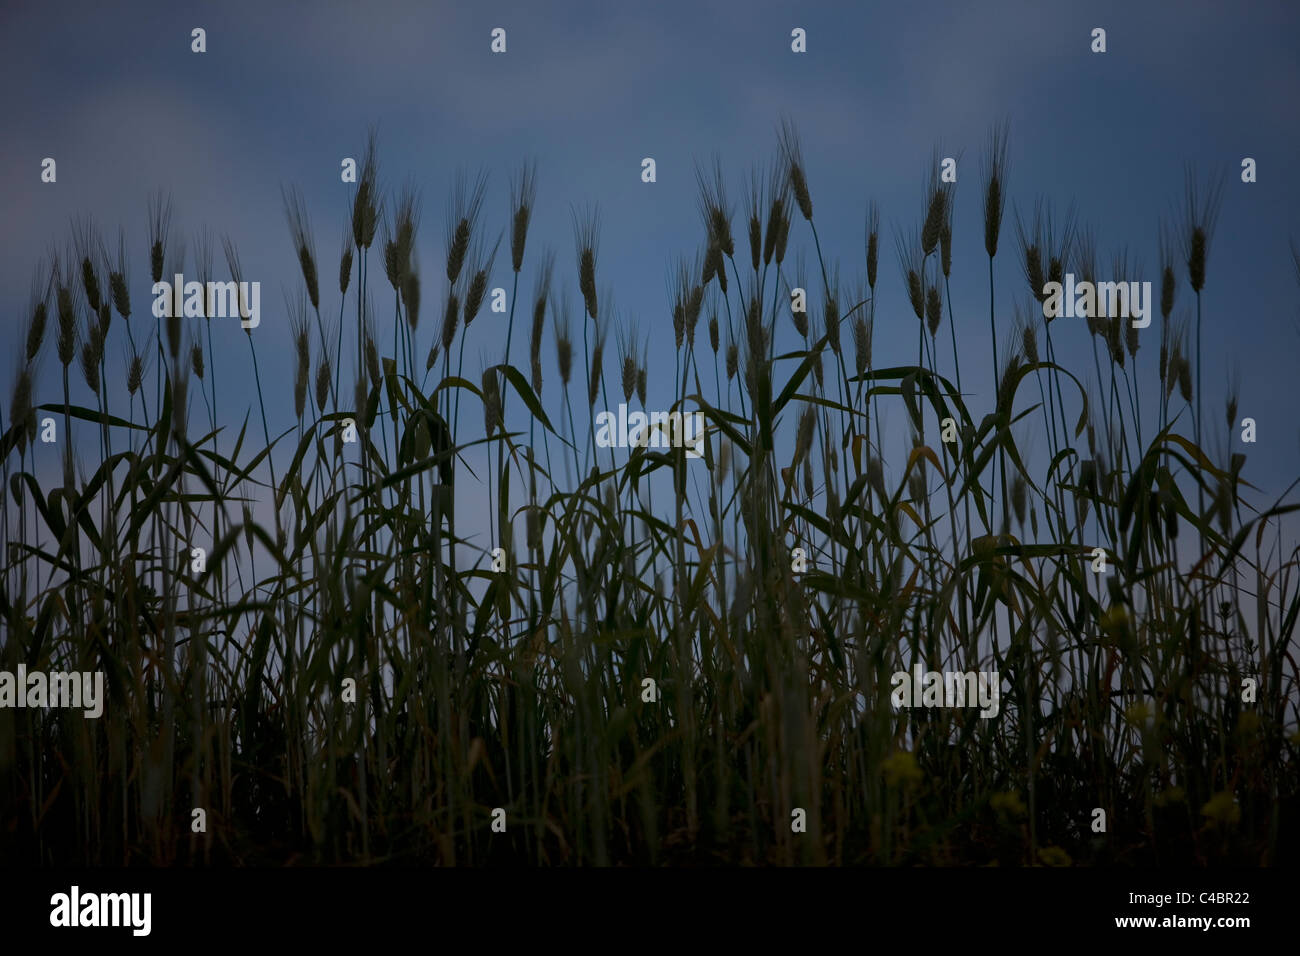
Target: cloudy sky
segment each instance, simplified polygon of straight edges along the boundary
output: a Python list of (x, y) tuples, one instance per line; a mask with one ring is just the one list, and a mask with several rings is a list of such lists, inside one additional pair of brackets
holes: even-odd
[[(300, 281), (282, 210), (281, 185), (300, 185), (311, 211), (324, 276), (333, 274), (353, 187), (339, 182), (340, 159), (361, 154), (368, 128), (377, 126), (383, 181), (420, 187), (425, 215), (418, 243), (427, 304), (439, 301), (444, 219), (452, 173), (460, 167), (490, 171), (485, 220), (494, 232), (508, 224), (508, 181), (524, 158), (536, 157), (540, 186), (521, 292), (532, 289), (532, 265), (546, 246), (556, 249), (561, 279), (576, 290), (570, 206), (599, 202), (603, 220), (598, 282), (612, 286), (620, 314), (651, 336), (651, 407), (667, 407), (672, 332), (665, 276), (679, 257), (701, 244), (695, 165), (720, 157), (739, 213), (748, 169), (773, 157), (779, 119), (790, 117), (801, 134), (822, 249), (848, 282), (863, 270), (863, 215), (869, 199), (880, 203), (884, 236), (876, 317), (876, 364), (914, 362), (916, 329), (898, 274), (891, 229), (914, 226), (931, 151), (958, 158), (952, 294), (967, 390), (986, 397), (991, 380), (986, 273), (980, 206), (980, 159), (992, 122), (1010, 121), (1010, 199), (996, 271), (999, 335), (1012, 329), (1013, 304), (1030, 302), (1015, 251), (1014, 208), (1027, 215), (1041, 196), (1095, 229), (1103, 263), (1125, 243), (1156, 287), (1159, 219), (1177, 215), (1186, 164), (1227, 176), (1204, 297), (1206, 419), (1222, 430), (1222, 394), (1234, 369), (1241, 377), (1240, 414), (1258, 422), (1246, 474), (1265, 492), (1280, 493), (1300, 471), (1300, 428), (1295, 419), (1298, 287), (1288, 248), (1300, 199), (1295, 101), (1300, 88), (1300, 13), (1292, 3), (850, 3), (372, 3), (341, 3), (4, 4), (0, 12), (0, 195), (0, 304), (7, 352), (28, 301), (33, 271), (53, 242), (62, 247), (74, 216), (91, 216), (111, 239), (123, 225), (132, 246), (134, 321), (148, 321), (146, 199), (159, 187), (173, 194), (175, 234), (188, 240), (204, 225), (236, 241), (248, 278), (263, 282), (259, 343), (273, 415), (289, 426), (291, 365), (282, 291), (295, 294)], [(248, 398), (226, 380), (251, 376), (243, 334), (232, 320), (213, 337), (226, 395)], [(477, 380), (480, 357), (498, 361), (504, 320), (485, 312), (475, 321), (465, 353)], [(1072, 370), (1089, 372), (1091, 347), (1081, 320), (1056, 335)], [(1153, 379), (1159, 316), (1142, 338), (1141, 368)], [(46, 354), (37, 400), (52, 401), (56, 362)], [(422, 350), (437, 332), (432, 304), (420, 325)], [(1258, 161), (1258, 183), (1240, 182), (1242, 157)], [(39, 182), (44, 157), (57, 159), (57, 184)], [(8, 402), (13, 358), (0, 363), (0, 392)], [(1089, 51), (1094, 26), (1108, 31), (1105, 55)], [(507, 30), (507, 53), (489, 52), (494, 27)], [(190, 52), (193, 27), (206, 29), (207, 53)], [(642, 157), (656, 159), (657, 183), (641, 182)], [(789, 49), (794, 27), (807, 31), (807, 54)], [(502, 255), (492, 284), (509, 287), (508, 255)], [(805, 223), (796, 222), (791, 244), (811, 246)], [(778, 351), (796, 345), (789, 325), (779, 329)], [(1180, 306), (1192, 299), (1181, 270)], [(221, 409), (237, 421), (247, 405)], [(558, 381), (548, 355), (548, 389)]]

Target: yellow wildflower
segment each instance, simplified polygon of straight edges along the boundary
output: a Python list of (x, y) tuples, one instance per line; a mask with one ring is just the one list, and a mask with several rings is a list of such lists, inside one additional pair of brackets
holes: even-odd
[(1061, 867), (1067, 867), (1072, 865), (1072, 860), (1066, 851), (1059, 847), (1055, 846), (1048, 846), (1040, 849), (1039, 854), (1040, 861), (1044, 866)]
[(914, 754), (904, 751), (900, 751), (890, 756), (883, 761), (882, 768), (888, 785), (892, 787), (901, 783), (909, 785), (919, 783), (923, 776), (917, 764)]
[(1240, 821), (1241, 811), (1230, 791), (1221, 791), (1209, 800), (1201, 809), (1201, 814), (1211, 822), (1219, 826), (1234, 826)]

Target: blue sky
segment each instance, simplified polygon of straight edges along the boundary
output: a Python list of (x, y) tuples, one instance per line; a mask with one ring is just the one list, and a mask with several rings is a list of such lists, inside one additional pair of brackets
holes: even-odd
[[(1014, 243), (1014, 205), (1025, 214), (1042, 195), (1096, 229), (1103, 263), (1125, 242), (1157, 286), (1158, 218), (1176, 212), (1187, 162), (1228, 175), (1204, 293), (1207, 420), (1221, 428), (1222, 388), (1231, 368), (1241, 371), (1240, 415), (1256, 418), (1260, 439), (1248, 451), (1247, 478), (1276, 495), (1300, 472), (1300, 429), (1293, 414), (1299, 301), (1287, 243), (1300, 205), (1295, 100), (1300, 88), (1300, 13), (1293, 3), (1157, 3), (801, 4), (779, 3), (228, 3), (217, 4), (7, 4), (0, 14), (0, 190), (5, 216), (0, 235), (0, 307), (10, 336), (26, 308), (33, 269), (52, 242), (64, 243), (73, 216), (91, 215), (111, 239), (122, 224), (132, 245), (134, 320), (149, 323), (145, 199), (160, 186), (174, 195), (176, 233), (189, 240), (202, 225), (236, 240), (248, 278), (263, 282), (260, 358), (286, 428), (291, 417), (289, 337), (281, 290), (296, 292), (300, 279), (282, 212), (281, 184), (300, 185), (311, 210), (329, 310), (338, 310), (333, 276), (352, 187), (339, 182), (340, 158), (360, 155), (369, 125), (378, 127), (383, 182), (394, 187), (409, 178), (422, 190), (424, 214), (418, 246), (425, 286), (420, 355), (436, 333), (446, 197), (455, 168), (487, 168), (491, 177), (484, 219), (494, 232), (507, 225), (508, 180), (525, 157), (537, 158), (540, 186), (520, 294), (532, 289), (534, 265), (547, 245), (557, 251), (558, 277), (576, 289), (569, 205), (599, 202), (604, 217), (598, 283), (612, 286), (620, 310), (651, 335), (651, 407), (667, 407), (672, 360), (667, 270), (702, 243), (694, 163), (720, 156), (738, 212), (749, 167), (774, 156), (776, 123), (788, 115), (800, 129), (822, 249), (849, 282), (863, 269), (863, 215), (869, 199), (881, 205), (883, 233), (875, 354), (878, 366), (915, 361), (916, 327), (898, 277), (891, 227), (915, 225), (930, 153), (959, 156), (952, 291), (967, 391), (986, 395), (991, 378), (979, 160), (992, 122), (1011, 122), (1009, 200), (996, 274), (999, 334), (1010, 330), (1013, 302), (1028, 303)], [(226, 377), (251, 376), (243, 333), (233, 321), (213, 335), (225, 394), (237, 394)], [(466, 361), (477, 380), (478, 358), (501, 348), (503, 320), (484, 312), (471, 328)], [(1079, 373), (1092, 368), (1082, 322), (1057, 339)], [(52, 401), (56, 362), (46, 353), (36, 398)], [(1159, 316), (1138, 359), (1153, 377)], [(58, 183), (40, 183), (40, 161), (49, 155), (58, 161)], [(1240, 161), (1248, 155), (1258, 162), (1258, 183), (1240, 183)], [(507, 29), (508, 53), (489, 52), (490, 30)], [(1107, 29), (1108, 53), (1090, 53), (1090, 30)], [(546, 405), (554, 407), (558, 381), (548, 352)], [(207, 30), (207, 53), (190, 53), (190, 29)], [(790, 52), (792, 28), (807, 30), (808, 53)], [(499, 255), (493, 285), (509, 286), (508, 255)], [(658, 182), (641, 183), (640, 162), (655, 157)], [(796, 221), (791, 245), (812, 247), (804, 222)], [(0, 363), (0, 382), (7, 405), (13, 360)], [(788, 323), (778, 330), (778, 350), (795, 347)], [(1181, 270), (1180, 305), (1192, 299)]]

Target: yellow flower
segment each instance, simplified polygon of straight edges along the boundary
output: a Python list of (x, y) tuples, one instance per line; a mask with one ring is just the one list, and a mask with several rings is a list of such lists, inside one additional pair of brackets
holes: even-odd
[(1072, 860), (1066, 851), (1059, 847), (1055, 846), (1042, 847), (1039, 851), (1039, 858), (1041, 863), (1046, 866), (1061, 867), (1067, 867), (1072, 865)]
[(1146, 703), (1139, 701), (1129, 706), (1125, 712), (1125, 718), (1132, 726), (1140, 728), (1150, 719), (1151, 713)]
[(1241, 811), (1230, 791), (1221, 791), (1209, 800), (1201, 809), (1201, 814), (1211, 822), (1219, 826), (1234, 826), (1240, 821)]
[(1158, 808), (1163, 808), (1175, 803), (1182, 803), (1185, 799), (1185, 792), (1181, 787), (1173, 786), (1156, 794), (1153, 800), (1154, 805)]
[(1004, 814), (1011, 817), (1023, 816), (1027, 811), (1016, 790), (1002, 793), (995, 793), (990, 799), (990, 806), (1000, 814)]
[(1102, 629), (1111, 636), (1116, 636), (1124, 630), (1128, 619), (1126, 608), (1120, 604), (1109, 607), (1103, 614), (1101, 620)]
[(883, 761), (882, 768), (888, 785), (892, 787), (901, 783), (909, 785), (919, 783), (923, 776), (914, 756), (911, 752), (901, 751), (891, 755)]

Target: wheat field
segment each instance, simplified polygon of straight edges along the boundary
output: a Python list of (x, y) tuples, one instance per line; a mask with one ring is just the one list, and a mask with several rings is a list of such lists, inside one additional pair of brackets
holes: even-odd
[[(639, 325), (602, 274), (601, 206), (573, 196), (570, 250), (529, 241), (542, 171), (526, 161), (509, 177), (507, 221), (494, 221), (490, 179), (466, 172), (449, 185), (443, 234), (429, 236), (420, 189), (384, 185), (377, 138), (365, 145), (338, 255), (320, 253), (303, 193), (285, 189), (285, 221), (300, 271), (262, 311), (291, 330), (293, 381), (264, 379), (266, 339), (223, 318), (131, 300), (133, 284), (183, 273), (204, 283), (256, 277), (231, 238), (184, 241), (165, 193), (148, 200), (148, 237), (108, 236), (88, 218), (36, 265), (30, 307), (13, 329), (14, 376), (3, 412), (4, 547), (1, 670), (103, 672), (104, 714), (0, 708), (0, 856), (28, 864), (1026, 865), (1273, 864), (1295, 859), (1300, 707), (1294, 637), (1300, 606), (1293, 491), (1265, 497), (1251, 484), (1234, 389), (1223, 408), (1203, 401), (1202, 290), (1211, 281), (1222, 178), (1189, 170), (1179, 216), (1158, 223), (1159, 263), (1147, 273), (1123, 242), (1107, 246), (1062, 202), (1014, 197), (1004, 124), (990, 130), (977, 177), (946, 183), (937, 154), (918, 178), (925, 198), (912, 220), (884, 227), (870, 196), (820, 196), (793, 123), (783, 121), (770, 156), (737, 177), (721, 161), (697, 167), (699, 225), (669, 256), (668, 297)], [(1083, 281), (1156, 279), (1148, 329), (1115, 314), (1086, 319), (1089, 348), (1059, 346), (1085, 319), (1044, 318), (1045, 286), (1070, 274)], [(705, 423), (699, 459), (680, 446), (607, 447), (591, 422), (621, 404), (648, 411), (648, 386)], [(998, 674), (998, 711), (892, 704), (892, 675), (916, 669)], [(830, 202), (866, 205), (861, 247), (823, 250), (817, 215)], [(952, 271), (988, 273), (987, 304), (953, 301)], [(247, 341), (243, 368), (215, 367), (214, 329)], [(915, 325), (916, 353), (881, 354), (875, 330)], [(413, 251), (419, 241), (439, 246), (446, 274), (420, 275)], [(986, 260), (953, 261), (955, 229), (981, 238)], [(469, 326), (494, 322), (492, 353), (465, 356)], [(674, 363), (652, 368), (650, 346), (672, 327)], [(988, 338), (994, 367), (975, 369), (961, 346)], [(902, 291), (909, 310), (875, 308), (883, 287)]]

